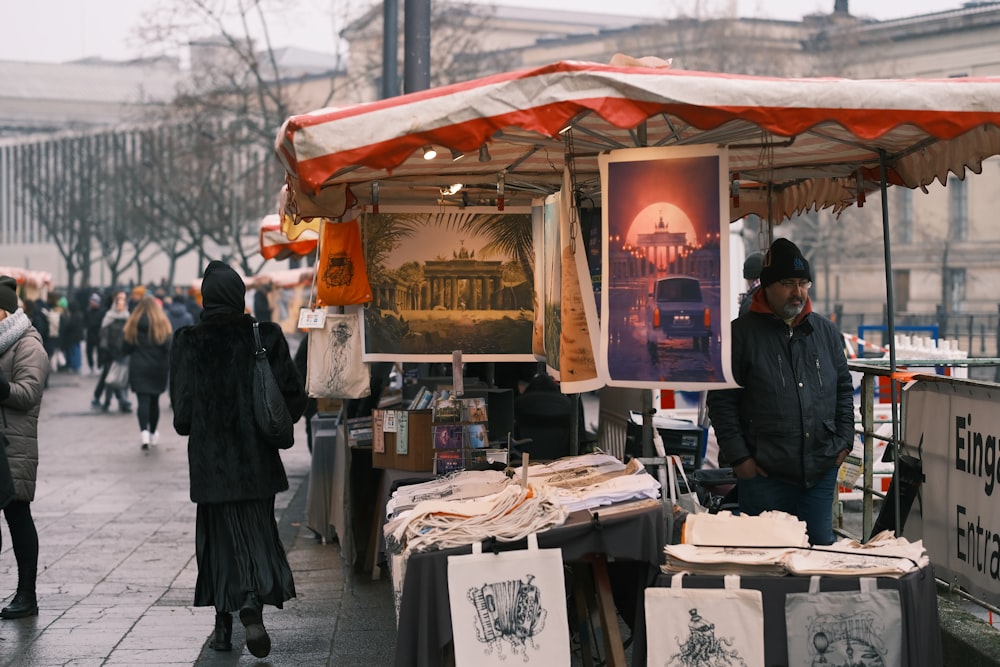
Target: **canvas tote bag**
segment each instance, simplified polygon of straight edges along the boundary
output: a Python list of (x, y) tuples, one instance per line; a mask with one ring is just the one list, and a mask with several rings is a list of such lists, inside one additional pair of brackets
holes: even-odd
[(362, 335), (359, 309), (345, 309), (344, 314), (326, 313), (323, 328), (309, 328), (308, 334), (307, 368), (306, 389), (308, 396), (316, 398), (331, 398), (354, 399), (370, 396), (370, 374), (368, 364), (362, 360)]
[(372, 301), (372, 293), (368, 277), (359, 223), (357, 219), (343, 222), (326, 221), (322, 224), (320, 247), (316, 271), (317, 281), (316, 302), (322, 306), (341, 306), (366, 303)]
[(688, 667), (694, 665), (738, 665), (748, 667), (764, 667), (764, 623), (761, 591), (740, 588), (740, 576), (726, 574), (724, 581), (725, 589), (682, 588), (682, 572), (671, 577), (671, 587), (650, 587), (645, 590), (645, 608), (647, 647), (647, 664), (668, 667)]
[(844, 664), (878, 665), (882, 667), (902, 667), (902, 616), (898, 590), (878, 590), (876, 579), (869, 577), (859, 578), (860, 591), (820, 592), (820, 576), (812, 576), (810, 580), (809, 592), (786, 594), (785, 609), (789, 665)]
[(529, 663), (551, 667), (561, 667), (570, 665), (570, 642), (561, 549), (539, 549), (536, 534), (529, 534), (527, 550), (483, 554), (480, 542), (474, 542), (472, 555), (448, 556), (448, 585), (456, 666), (495, 667)]

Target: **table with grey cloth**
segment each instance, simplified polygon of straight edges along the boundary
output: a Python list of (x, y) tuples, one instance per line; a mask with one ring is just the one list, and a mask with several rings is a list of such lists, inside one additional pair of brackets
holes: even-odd
[[(616, 565), (634, 564), (636, 585), (641, 588), (653, 580), (663, 559), (664, 525), (660, 502), (646, 503), (630, 508), (625, 505), (572, 513), (563, 525), (538, 534), (539, 548), (561, 548), (564, 562), (577, 561), (590, 554), (602, 554)], [(407, 562), (398, 622), (395, 664), (400, 667), (407, 666), (430, 667), (443, 664), (445, 651), (452, 639), (452, 630), (447, 579), (447, 556), (471, 553), (471, 546), (457, 548), (413, 554)], [(503, 551), (526, 548), (526, 540), (510, 543), (496, 543), (488, 539), (483, 544), (484, 553), (494, 548)]]
[[(937, 589), (932, 566), (927, 566), (898, 578), (877, 577), (878, 589), (897, 589), (899, 593), (903, 627), (902, 663), (908, 667), (938, 667), (943, 663), (941, 637), (938, 613)], [(785, 611), (785, 595), (792, 593), (808, 592), (810, 580), (809, 576), (742, 576), (740, 582), (741, 588), (761, 590), (764, 616), (765, 664), (769, 667), (781, 667), (788, 665)], [(642, 621), (641, 617), (636, 624), (637, 630), (633, 635), (633, 665), (645, 664), (646, 636), (655, 626), (655, 620)], [(859, 590), (858, 576), (822, 576), (820, 583), (821, 592)], [(685, 575), (682, 580), (684, 588), (723, 588), (723, 577), (714, 575)], [(670, 587), (672, 575), (660, 574), (656, 579), (654, 586)]]

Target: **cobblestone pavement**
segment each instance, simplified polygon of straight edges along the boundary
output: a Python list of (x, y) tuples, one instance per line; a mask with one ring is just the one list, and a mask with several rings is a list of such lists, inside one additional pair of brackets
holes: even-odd
[[(264, 619), (274, 644), (269, 657), (259, 661), (245, 650), (242, 626), (234, 622), (232, 653), (218, 653), (206, 647), (214, 621), (214, 609), (191, 606), (197, 573), (194, 555), (195, 505), (189, 501), (185, 440), (173, 432), (167, 395), (161, 397), (160, 443), (148, 452), (141, 451), (135, 414), (93, 411), (90, 406), (96, 375), (52, 374), (43, 402), (40, 424), (40, 458), (37, 493), (32, 509), (40, 539), (38, 584), (39, 614), (36, 618), (0, 621), (0, 665), (56, 666), (139, 665), (226, 665), (257, 664), (313, 666), (387, 665), (392, 662), (395, 634), (390, 583), (354, 574), (345, 566), (337, 546), (318, 544), (303, 524), (310, 458), (305, 443), (304, 424), (299, 423), (295, 447), (282, 454), (292, 488), (276, 498), (276, 514), (299, 594), (281, 610), (265, 607)], [(0, 597), (5, 605), (16, 587), (16, 569), (7, 526), (3, 522), (0, 558)]]

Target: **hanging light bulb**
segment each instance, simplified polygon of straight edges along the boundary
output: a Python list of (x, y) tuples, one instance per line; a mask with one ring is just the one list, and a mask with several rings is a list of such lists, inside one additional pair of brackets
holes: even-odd
[(451, 157), (452, 162), (455, 162), (463, 158), (465, 155), (464, 153), (458, 150), (454, 149), (450, 149)]
[(425, 160), (432, 160), (437, 157), (437, 151), (430, 145), (428, 145), (423, 148), (423, 156)]
[(487, 144), (484, 143), (479, 150), (479, 155), (478, 160), (483, 163), (491, 161), (491, 156)]

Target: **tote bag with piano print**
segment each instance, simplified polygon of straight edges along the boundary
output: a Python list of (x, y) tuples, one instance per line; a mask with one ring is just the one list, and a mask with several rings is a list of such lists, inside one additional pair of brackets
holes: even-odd
[(671, 587), (650, 587), (645, 590), (645, 610), (647, 645), (647, 666), (656, 667), (764, 667), (764, 626), (762, 596), (760, 590), (740, 589), (740, 576), (725, 575), (723, 589), (682, 588), (683, 572), (671, 577)]
[(538, 549), (536, 534), (529, 534), (527, 550), (482, 553), (481, 542), (474, 543), (472, 555), (448, 556), (448, 586), (456, 665), (482, 667), (530, 664), (557, 667), (570, 664), (570, 641), (561, 549)]

